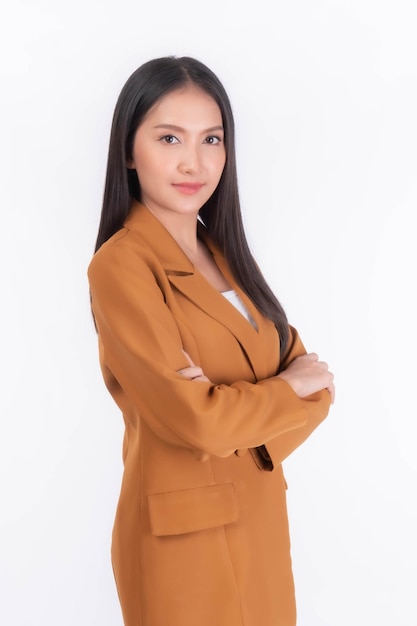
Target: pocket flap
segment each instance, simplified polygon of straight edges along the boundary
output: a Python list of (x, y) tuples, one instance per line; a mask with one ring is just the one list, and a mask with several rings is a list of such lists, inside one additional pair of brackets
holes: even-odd
[(149, 510), (151, 531), (153, 535), (160, 536), (182, 534), (220, 526), (237, 521), (238, 517), (238, 509), (237, 500), (233, 483), (224, 483), (226, 484), (213, 485), (170, 492), (148, 495)]

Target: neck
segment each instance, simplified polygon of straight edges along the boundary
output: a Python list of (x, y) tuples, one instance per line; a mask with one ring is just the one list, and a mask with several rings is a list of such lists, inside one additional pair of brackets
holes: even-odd
[(197, 214), (188, 214), (182, 215), (177, 213), (164, 211), (162, 212), (154, 209), (147, 206), (148, 209), (166, 229), (176, 241), (186, 254), (196, 254), (198, 245), (197, 232)]

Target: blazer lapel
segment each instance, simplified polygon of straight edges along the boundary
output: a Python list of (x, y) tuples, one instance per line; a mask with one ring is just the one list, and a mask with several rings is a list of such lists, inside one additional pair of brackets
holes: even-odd
[(173, 286), (208, 315), (222, 324), (235, 336), (250, 363), (256, 379), (260, 380), (269, 376), (277, 370), (279, 354), (279, 340), (274, 324), (263, 317), (238, 285), (232, 275), (223, 255), (204, 232), (203, 237), (221, 271), (232, 287), (238, 294), (256, 325), (256, 328), (219, 292), (199, 273), (174, 239), (161, 223), (143, 206), (135, 203), (125, 225), (129, 228), (137, 230), (162, 263), (168, 279)]

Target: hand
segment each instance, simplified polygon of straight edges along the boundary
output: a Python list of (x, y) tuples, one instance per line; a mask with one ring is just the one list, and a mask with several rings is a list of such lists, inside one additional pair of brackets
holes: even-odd
[(204, 374), (203, 370), (199, 367), (194, 364), (190, 356), (183, 350), (182, 350), (190, 366), (186, 368), (181, 369), (176, 371), (184, 377), (190, 380), (196, 381), (211, 382)]
[(330, 393), (332, 405), (334, 403), (335, 397), (335, 388), (333, 380), (334, 378), (333, 374), (329, 371), (327, 363), (318, 360), (318, 355), (315, 353), (311, 353), (295, 358), (287, 368), (277, 376), (286, 381), (301, 399), (323, 389), (327, 389)]

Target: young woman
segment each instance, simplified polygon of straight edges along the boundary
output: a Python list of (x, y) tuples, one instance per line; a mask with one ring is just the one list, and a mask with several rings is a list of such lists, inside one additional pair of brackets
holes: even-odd
[(238, 196), (232, 110), (225, 90), (213, 72), (196, 59), (168, 57), (148, 61), (132, 74), (121, 91), (113, 118), (103, 205), (96, 249), (88, 271), (93, 313), (98, 334), (100, 362), (106, 386), (123, 414), (125, 429), (123, 449), (124, 471), (112, 540), (112, 560), (125, 626), (295, 626), (296, 616), (282, 460), (306, 439), (327, 414), (334, 396), (333, 375), (315, 353), (307, 353), (250, 253), (243, 229)]

